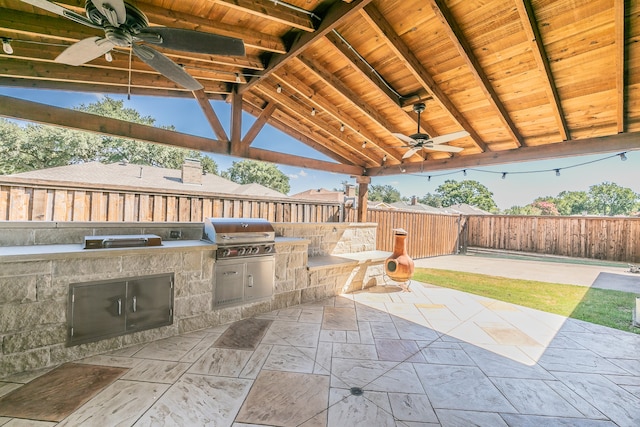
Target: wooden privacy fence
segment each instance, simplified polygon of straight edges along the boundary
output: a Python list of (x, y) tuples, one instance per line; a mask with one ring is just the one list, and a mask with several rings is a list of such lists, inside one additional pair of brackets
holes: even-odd
[(201, 222), (207, 217), (231, 217), (240, 218), (261, 217), (273, 222), (341, 222), (342, 206), (337, 203), (322, 203), (285, 199), (275, 199), (263, 197), (235, 195), (202, 195), (195, 192), (188, 194), (175, 194), (168, 192), (137, 192), (133, 190), (121, 189), (104, 190), (72, 187), (54, 187), (16, 185), (8, 183), (0, 183), (0, 220), (21, 221), (132, 221), (172, 222)]
[(540, 216), (518, 216), (484, 215), (484, 216), (468, 216), (466, 240), (468, 246), (515, 251), (529, 252), (574, 257), (627, 262), (640, 262), (640, 218)]
[[(458, 249), (459, 235), (465, 220), (462, 215), (434, 214), (419, 212), (376, 209), (367, 209), (367, 222), (377, 222), (377, 242), (376, 249), (384, 251), (393, 251), (394, 237), (393, 229), (402, 228), (408, 232), (407, 243), (407, 253), (413, 258), (422, 258), (443, 255), (456, 254)], [(354, 223), (356, 216), (355, 209), (347, 209), (346, 220)]]

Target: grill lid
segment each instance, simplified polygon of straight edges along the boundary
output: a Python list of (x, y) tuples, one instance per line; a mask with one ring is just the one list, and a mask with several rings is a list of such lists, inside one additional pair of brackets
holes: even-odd
[(203, 239), (210, 241), (219, 245), (234, 245), (250, 243), (270, 243), (275, 241), (275, 230), (269, 221), (259, 218), (244, 219), (228, 218), (205, 218), (203, 234)]

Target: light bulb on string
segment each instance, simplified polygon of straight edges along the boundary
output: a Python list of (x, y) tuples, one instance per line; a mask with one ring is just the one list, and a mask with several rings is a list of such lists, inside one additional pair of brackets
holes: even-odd
[(560, 176), (561, 175), (560, 173), (560, 169), (555, 169), (555, 172), (556, 176)]
[(627, 158), (624, 152), (619, 154), (621, 161), (626, 161), (627, 159)]
[(344, 132), (345, 128), (345, 125), (343, 124), (341, 124), (340, 128), (340, 132)]
[(276, 90), (276, 91), (278, 94), (282, 93), (282, 86), (278, 84)]
[(366, 146), (367, 142), (365, 140), (362, 144), (362, 147), (363, 149), (367, 147)]
[(11, 39), (7, 38), (2, 38), (2, 42), (3, 50), (6, 54), (13, 54), (13, 49), (11, 45)]
[(502, 175), (502, 179), (506, 179), (507, 173), (508, 172), (503, 172)]
[(316, 111), (315, 108), (312, 108), (311, 112), (311, 116), (315, 116), (316, 115)]

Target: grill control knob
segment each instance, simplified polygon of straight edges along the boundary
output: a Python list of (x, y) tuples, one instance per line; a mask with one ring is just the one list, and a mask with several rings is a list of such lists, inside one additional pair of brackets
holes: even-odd
[(246, 249), (244, 248), (239, 248), (237, 251), (238, 255), (241, 256), (245, 254), (246, 253)]
[(267, 246), (264, 248), (264, 252), (267, 253), (271, 253), (273, 250), (273, 246)]
[(251, 249), (251, 254), (257, 254), (259, 253), (259, 249), (258, 247), (254, 247), (252, 248)]
[(231, 250), (229, 249), (224, 249), (222, 253), (222, 256), (225, 257), (229, 256), (231, 254)]

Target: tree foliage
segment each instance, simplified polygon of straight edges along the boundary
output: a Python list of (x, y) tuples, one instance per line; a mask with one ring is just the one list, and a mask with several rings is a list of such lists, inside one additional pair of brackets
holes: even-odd
[(493, 198), (493, 193), (489, 191), (487, 187), (474, 180), (464, 180), (459, 182), (454, 180), (447, 180), (436, 189), (436, 194), (441, 197), (441, 201), (443, 208), (457, 204), (467, 204), (489, 212), (497, 210), (497, 206)]
[[(209, 157), (197, 151), (175, 147), (101, 135), (57, 127), (29, 124), (22, 126), (0, 118), (0, 173), (7, 174), (93, 161), (112, 163), (125, 160), (131, 163), (169, 168), (179, 169), (187, 158), (199, 159), (205, 172), (218, 174), (217, 164)], [(142, 116), (137, 110), (124, 107), (124, 101), (106, 97), (97, 102), (76, 107), (79, 111), (151, 126), (155, 125), (155, 119), (149, 116)]]
[(222, 176), (236, 183), (241, 184), (257, 183), (287, 195), (290, 189), (289, 177), (277, 168), (274, 164), (250, 160), (243, 160), (241, 161), (233, 162), (231, 167), (226, 171), (222, 173)]
[(629, 215), (640, 208), (640, 196), (628, 188), (622, 187), (614, 183), (605, 182), (601, 184), (591, 186), (588, 192), (582, 191), (562, 191), (555, 197), (549, 196), (537, 198), (533, 203), (524, 207), (515, 206), (505, 211), (506, 214), (521, 215), (601, 215), (609, 216), (618, 215)]
[(397, 202), (401, 200), (401, 195), (399, 191), (390, 185), (371, 185), (369, 189), (368, 199), (372, 201), (380, 201), (386, 203), (393, 203)]
[(443, 207), (442, 202), (443, 199), (441, 195), (431, 193), (427, 193), (426, 195), (421, 198), (418, 199), (418, 202), (425, 205), (434, 207), (439, 208)]
[(590, 186), (589, 192), (590, 200), (590, 205), (592, 212), (603, 215), (613, 216), (616, 215), (627, 215), (632, 212), (640, 196), (628, 188), (622, 187), (614, 183), (608, 182), (604, 182), (601, 184)]

